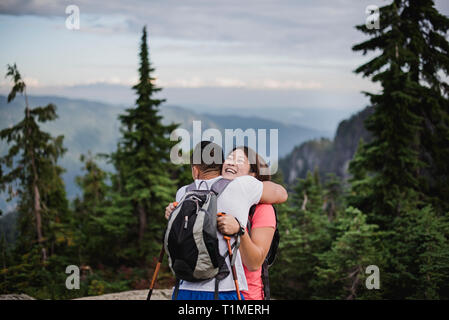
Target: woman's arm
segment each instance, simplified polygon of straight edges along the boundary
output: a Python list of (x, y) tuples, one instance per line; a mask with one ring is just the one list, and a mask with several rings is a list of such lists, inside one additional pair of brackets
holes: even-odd
[(259, 227), (251, 230), (251, 238), (246, 231), (241, 237), (240, 251), (243, 263), (249, 271), (255, 271), (259, 269), (262, 265), (267, 255), (271, 245), (275, 230), (275, 227)]
[(260, 201), (260, 203), (264, 203), (273, 204), (286, 202), (288, 198), (288, 194), (285, 188), (282, 186), (273, 182), (269, 181), (264, 181), (263, 184), (263, 190), (262, 195)]
[[(251, 238), (247, 232), (241, 236), (241, 244), (239, 249), (241, 254), (242, 260), (247, 269), (251, 271), (257, 270), (261, 267), (270, 248), (275, 230), (275, 226), (268, 226), (266, 227), (256, 227), (251, 229)], [(217, 218), (217, 227), (222, 234), (234, 234), (238, 232), (240, 228), (240, 226), (236, 219), (231, 215), (225, 215)], [(273, 209), (270, 205), (268, 211), (261, 212), (258, 214), (271, 214), (273, 219), (275, 214)]]

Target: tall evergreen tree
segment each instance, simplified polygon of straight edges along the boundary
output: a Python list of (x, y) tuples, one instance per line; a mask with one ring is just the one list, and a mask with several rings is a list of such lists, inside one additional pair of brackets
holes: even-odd
[(403, 50), (404, 62), (410, 74), (411, 80), (418, 86), (419, 101), (413, 110), (418, 116), (425, 118), (421, 135), (420, 155), (427, 165), (420, 173), (424, 178), (425, 183), (421, 184), (422, 189), (431, 202), (438, 214), (449, 214), (449, 201), (447, 195), (449, 191), (449, 165), (447, 159), (449, 159), (449, 85), (448, 81), (449, 71), (449, 43), (447, 39), (449, 28), (449, 17), (443, 15), (436, 10), (433, 0), (407, 1), (401, 13), (401, 32), (409, 36)]
[(365, 212), (377, 212), (371, 217), (374, 222), (383, 224), (392, 220), (385, 215), (399, 215), (403, 201), (413, 200), (419, 203), (430, 198), (440, 208), (447, 211), (449, 204), (443, 194), (447, 194), (448, 172), (447, 159), (449, 155), (449, 117), (448, 84), (442, 79), (449, 74), (449, 45), (445, 37), (449, 27), (449, 19), (436, 11), (433, 0), (418, 1), (395, 0), (390, 4), (380, 8), (381, 29), (368, 29), (364, 24), (356, 28), (372, 37), (368, 40), (353, 47), (354, 51), (361, 51), (365, 54), (369, 51), (381, 50), (380, 54), (355, 71), (380, 83), (383, 89), (380, 94), (368, 94), (376, 111), (366, 122), (367, 129), (371, 131), (375, 137), (371, 143), (365, 145), (362, 154), (358, 159), (368, 172), (374, 173), (372, 179), (373, 192), (371, 207), (361, 208)]
[(371, 36), (369, 40), (354, 46), (352, 50), (364, 52), (379, 51), (378, 55), (355, 71), (381, 84), (382, 91), (377, 94), (367, 93), (375, 110), (365, 123), (368, 130), (373, 133), (373, 140), (366, 144), (361, 144), (350, 166), (352, 177), (348, 202), (366, 213), (368, 222), (378, 224), (385, 233), (386, 261), (382, 268), (386, 284), (384, 298), (432, 298), (445, 296), (447, 289), (443, 289), (447, 270), (447, 222), (438, 216), (448, 212), (449, 204), (447, 198), (449, 145), (448, 86), (444, 79), (449, 73), (449, 46), (446, 36), (449, 26), (449, 19), (437, 11), (432, 0), (414, 1), (395, 0), (380, 9), (380, 29), (368, 29), (365, 25), (357, 26), (359, 30)]
[[(8, 102), (12, 101), (18, 93), (23, 94), (25, 99), (24, 117), (18, 124), (0, 131), (0, 138), (8, 143), (10, 147), (7, 154), (0, 158), (0, 186), (3, 191), (8, 190), (10, 197), (19, 196), (18, 208), (19, 214), (19, 247), (31, 249), (32, 243), (37, 243), (42, 253), (42, 261), (46, 261), (49, 255), (48, 246), (54, 249), (54, 244), (60, 240), (53, 237), (60, 227), (58, 224), (68, 211), (68, 204), (61, 175), (64, 169), (57, 165), (57, 161), (66, 151), (63, 146), (63, 136), (54, 137), (40, 129), (38, 122), (43, 123), (57, 119), (56, 105), (50, 104), (44, 107), (30, 108), (26, 91), (26, 86), (15, 64), (8, 66), (7, 76), (13, 80), (14, 85), (8, 96)], [(7, 173), (3, 170), (7, 168), (11, 169)]]
[(166, 100), (157, 99), (154, 95), (162, 89), (155, 85), (155, 79), (152, 75), (154, 69), (151, 65), (149, 58), (146, 27), (144, 27), (141, 40), (140, 55), (139, 82), (133, 88), (137, 94), (136, 107), (126, 109), (126, 113), (119, 116), (122, 125), (121, 132), (122, 136), (116, 152), (111, 156), (117, 171), (116, 185), (120, 188), (120, 201), (124, 200), (132, 204), (132, 210), (138, 222), (137, 237), (141, 255), (148, 253), (145, 248), (144, 241), (148, 226), (151, 232), (151, 238), (160, 240), (161, 226), (164, 222), (163, 214), (166, 204), (172, 201), (176, 188), (176, 182), (171, 175), (172, 167), (169, 156), (171, 147), (175, 144), (169, 139), (169, 135), (178, 125), (163, 125), (159, 113), (159, 106)]

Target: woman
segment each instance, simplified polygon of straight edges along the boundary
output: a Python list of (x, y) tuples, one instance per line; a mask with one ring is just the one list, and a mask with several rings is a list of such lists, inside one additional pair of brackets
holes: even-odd
[[(245, 300), (263, 300), (263, 286), (261, 274), (261, 267), (270, 248), (273, 237), (276, 227), (276, 219), (274, 209), (271, 204), (258, 204), (252, 217), (251, 222), (251, 236), (246, 231), (241, 237), (240, 252), (248, 285), (248, 291), (242, 291)], [(250, 148), (244, 146), (235, 148), (228, 156), (223, 164), (222, 173), (223, 178), (231, 180), (244, 175), (251, 175), (261, 181), (266, 181), (270, 180), (270, 176), (268, 172), (268, 167), (264, 160), (254, 151)], [(236, 234), (239, 230), (240, 226), (237, 220), (231, 215), (225, 215), (217, 218), (217, 227), (222, 234)], [(174, 207), (171, 203), (166, 209), (166, 215), (167, 219)]]

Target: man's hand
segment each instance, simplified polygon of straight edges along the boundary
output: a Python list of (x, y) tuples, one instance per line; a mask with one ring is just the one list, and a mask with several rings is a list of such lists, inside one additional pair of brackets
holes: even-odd
[(217, 217), (217, 227), (220, 232), (224, 235), (231, 235), (235, 234), (240, 231), (240, 226), (238, 222), (234, 216), (228, 214)]
[(170, 215), (176, 207), (177, 203), (175, 202), (170, 203), (166, 208), (165, 211), (165, 218), (168, 220), (170, 216)]

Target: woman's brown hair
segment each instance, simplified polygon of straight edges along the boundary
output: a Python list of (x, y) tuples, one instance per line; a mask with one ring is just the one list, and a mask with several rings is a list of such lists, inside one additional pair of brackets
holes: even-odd
[[(255, 174), (255, 178), (261, 181), (269, 181), (271, 180), (271, 176), (269, 173), (269, 168), (267, 164), (264, 159), (251, 148), (246, 146), (238, 146), (240, 147), (236, 147), (231, 151), (233, 152), (237, 149), (239, 149), (243, 151), (248, 160), (250, 167), (250, 173), (254, 173)], [(264, 171), (263, 173), (261, 172)]]

